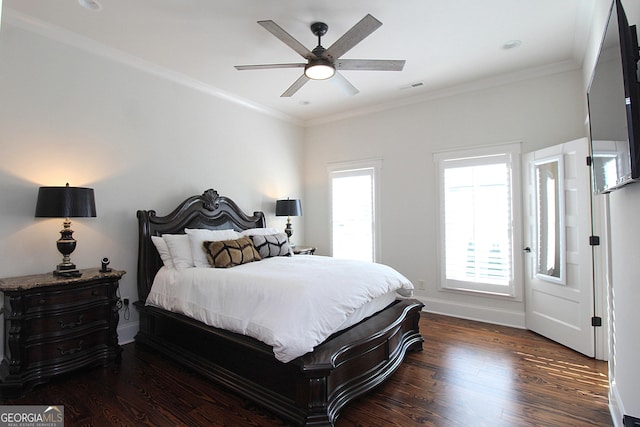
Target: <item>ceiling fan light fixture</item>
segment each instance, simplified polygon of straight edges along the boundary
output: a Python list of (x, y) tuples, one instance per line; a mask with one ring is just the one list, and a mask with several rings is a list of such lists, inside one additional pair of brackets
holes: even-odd
[(333, 65), (329, 61), (322, 59), (312, 60), (305, 66), (305, 70), (304, 72), (307, 77), (314, 80), (323, 80), (331, 78), (335, 73), (335, 69)]

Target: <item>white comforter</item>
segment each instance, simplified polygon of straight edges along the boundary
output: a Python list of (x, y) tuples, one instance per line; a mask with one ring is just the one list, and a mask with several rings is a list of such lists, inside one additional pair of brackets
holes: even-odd
[(275, 357), (285, 363), (311, 351), (333, 333), (338, 331), (349, 315), (368, 302), (384, 294), (395, 291), (406, 296), (411, 294), (413, 286), (409, 280), (392, 268), (381, 264), (342, 260), (314, 255), (298, 255), (291, 257), (273, 257), (227, 269), (217, 268), (192, 268), (181, 270), (162, 268), (157, 275), (147, 300), (147, 304), (187, 315), (208, 325), (251, 336), (273, 347)]

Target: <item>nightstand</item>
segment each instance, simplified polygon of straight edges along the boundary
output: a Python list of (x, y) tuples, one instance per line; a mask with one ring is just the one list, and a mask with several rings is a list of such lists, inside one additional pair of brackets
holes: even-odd
[(52, 273), (0, 279), (0, 290), (4, 295), (4, 357), (0, 365), (0, 397), (8, 398), (22, 395), (36, 385), (47, 381), (50, 377), (88, 366), (106, 366), (120, 360), (121, 348), (118, 343), (117, 326), (119, 320), (118, 309), (119, 298), (117, 292), (120, 278), (124, 275), (124, 271), (101, 272), (98, 268), (81, 270), (81, 277), (59, 277)]
[(315, 253), (316, 249), (315, 247), (301, 246), (296, 246), (293, 250), (294, 255), (312, 255)]

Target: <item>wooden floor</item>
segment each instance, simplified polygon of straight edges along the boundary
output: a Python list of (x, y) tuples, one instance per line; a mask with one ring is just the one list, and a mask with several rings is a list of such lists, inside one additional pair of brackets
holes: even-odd
[[(423, 313), (419, 326), (425, 339), (424, 351), (410, 354), (390, 380), (372, 392), (346, 406), (336, 423), (337, 427), (366, 426), (547, 426), (611, 426), (607, 400), (608, 387), (606, 363), (592, 360), (530, 332), (521, 330)], [(133, 344), (124, 346), (122, 366), (108, 369), (95, 369), (65, 376), (34, 390), (24, 398), (3, 403), (20, 404), (52, 404), (65, 405), (65, 426), (130, 426), (139, 425), (162, 426), (273, 426), (285, 424), (268, 413), (167, 360)]]

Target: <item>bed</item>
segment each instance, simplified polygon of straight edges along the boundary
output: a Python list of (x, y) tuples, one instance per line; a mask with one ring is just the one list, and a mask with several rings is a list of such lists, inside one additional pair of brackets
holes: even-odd
[(201, 194), (187, 198), (166, 216), (158, 216), (154, 210), (139, 210), (137, 214), (139, 229), (138, 266), (137, 275), (138, 299), (134, 304), (139, 311), (140, 329), (135, 339), (137, 345), (147, 346), (259, 405), (294, 425), (333, 425), (344, 405), (378, 385), (391, 375), (401, 364), (407, 352), (421, 350), (423, 339), (417, 326), (423, 304), (416, 300), (405, 298), (396, 299), (380, 311), (339, 332), (332, 335), (308, 352), (285, 363), (275, 357), (273, 347), (252, 337), (207, 325), (199, 320), (146, 303), (156, 276), (164, 265), (152, 240), (152, 236), (184, 233), (185, 229), (235, 230), (239, 231), (266, 227), (263, 212), (245, 213), (232, 200), (210, 189)]

